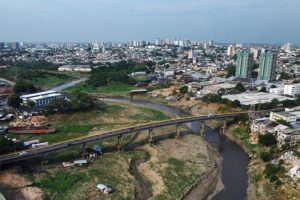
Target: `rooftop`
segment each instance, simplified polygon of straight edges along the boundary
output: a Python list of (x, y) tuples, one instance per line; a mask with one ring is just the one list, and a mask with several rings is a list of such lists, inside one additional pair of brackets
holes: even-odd
[(251, 92), (247, 93), (237, 94), (229, 95), (225, 95), (221, 97), (224, 99), (228, 99), (232, 101), (237, 100), (243, 105), (252, 105), (266, 103), (270, 102), (274, 99), (276, 99), (279, 101), (290, 100), (294, 100), (294, 98), (287, 97), (274, 94), (259, 92)]

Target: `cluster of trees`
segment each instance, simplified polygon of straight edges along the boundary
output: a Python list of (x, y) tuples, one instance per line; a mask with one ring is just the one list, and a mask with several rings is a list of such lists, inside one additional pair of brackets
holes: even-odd
[(102, 66), (94, 70), (91, 76), (87, 82), (90, 85), (94, 87), (103, 86), (105, 86), (109, 84), (135, 84), (136, 82), (134, 79), (127, 75), (129, 74), (136, 71), (144, 71), (148, 72), (152, 71), (152, 68), (153, 64), (151, 63), (147, 63), (143, 64), (137, 63), (131, 61), (125, 62), (127, 61), (121, 61), (121, 62), (113, 64), (108, 67), (106, 66), (104, 67)]
[(266, 146), (271, 146), (276, 145), (277, 141), (276, 142), (276, 137), (271, 133), (267, 133), (263, 135), (259, 135), (259, 143)]
[(21, 103), (20, 94), (23, 93), (32, 93), (37, 92), (37, 88), (32, 84), (27, 82), (17, 82), (14, 86), (13, 91), (14, 89), (14, 94), (9, 97), (8, 100), (8, 105), (11, 107), (15, 108), (19, 108)]
[(277, 166), (271, 163), (268, 163), (265, 168), (264, 173), (266, 177), (267, 178), (272, 182), (279, 186), (279, 185), (283, 184), (282, 183), (279, 179), (277, 175), (280, 172), (284, 173), (284, 167), (283, 163), (284, 164), (283, 160), (280, 160), (278, 165)]
[(223, 99), (222, 100), (221, 95), (217, 94), (208, 94), (204, 96), (200, 99), (204, 102), (209, 103), (221, 103), (235, 108), (237, 107), (241, 107), (241, 105), (239, 101), (238, 100), (232, 101), (231, 101), (227, 99)]
[(278, 122), (278, 123), (289, 127), (292, 128), (292, 124), (289, 122), (285, 120), (281, 119), (280, 119), (276, 121)]
[(10, 140), (9, 140), (2, 135), (0, 135), (0, 154), (5, 154), (10, 152), (19, 150), (23, 149), (23, 148), (22, 144), (16, 144), (14, 143)]
[(86, 110), (94, 108), (95, 105), (92, 98), (86, 93), (77, 93), (79, 94), (74, 94), (74, 95), (70, 100), (64, 99), (57, 99), (53, 101), (46, 107), (46, 111), (48, 114), (56, 112), (62, 112), (60, 113), (79, 111)]

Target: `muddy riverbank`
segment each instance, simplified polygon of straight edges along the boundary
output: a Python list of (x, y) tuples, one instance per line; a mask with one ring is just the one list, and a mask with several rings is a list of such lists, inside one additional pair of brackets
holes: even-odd
[[(217, 170), (221, 171), (221, 173), (217, 173), (221, 179), (216, 179), (210, 176), (209, 175), (208, 180), (211, 180), (213, 187), (206, 195), (218, 193), (210, 198), (218, 200), (237, 199), (246, 199), (247, 197), (248, 180), (247, 169), (249, 162), (249, 158), (240, 145), (223, 135), (219, 134), (219, 132), (207, 126), (205, 134), (207, 142), (208, 142), (217, 148), (220, 156), (222, 159), (221, 163), (222, 163), (221, 167)], [(176, 116), (181, 117), (190, 115), (190, 113), (175, 107), (167, 106), (165, 105), (142, 100), (131, 100), (120, 98), (110, 98), (109, 100), (118, 102), (134, 104), (148, 107), (170, 113)], [(193, 132), (198, 133), (200, 128), (201, 122), (194, 122), (187, 124)], [(194, 188), (193, 190), (201, 190), (201, 180), (199, 186)], [(225, 185), (223, 190), (222, 183)], [(192, 194), (191, 190), (188, 194)], [(189, 198), (187, 194), (185, 198)], [(199, 196), (195, 199), (200, 199)], [(203, 181), (207, 184), (209, 182)], [(221, 190), (220, 193), (216, 191)]]

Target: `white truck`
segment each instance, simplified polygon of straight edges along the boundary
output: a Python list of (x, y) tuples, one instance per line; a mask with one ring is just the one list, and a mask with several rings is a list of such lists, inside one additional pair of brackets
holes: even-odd
[(44, 142), (42, 143), (32, 144), (32, 148), (38, 148), (45, 147), (49, 145), (48, 142)]

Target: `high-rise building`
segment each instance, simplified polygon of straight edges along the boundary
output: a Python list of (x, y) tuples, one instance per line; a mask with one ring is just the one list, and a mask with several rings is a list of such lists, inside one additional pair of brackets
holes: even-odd
[(248, 51), (241, 51), (243, 52), (239, 52), (237, 58), (236, 73), (236, 77), (239, 78), (249, 79), (251, 78), (252, 68), (252, 54)]
[(286, 51), (291, 51), (292, 49), (292, 44), (291, 43), (287, 43), (283, 45), (282, 49), (284, 49)]
[(277, 55), (273, 53), (269, 52), (267, 52), (262, 54), (261, 53), (260, 60), (259, 71), (258, 75), (258, 79), (261, 80), (268, 80), (272, 81), (275, 80), (275, 71), (277, 59)]
[(235, 46), (233, 45), (229, 45), (227, 49), (227, 55), (230, 57), (234, 56), (235, 52)]
[(209, 46), (213, 47), (214, 45), (215, 47), (215, 41), (213, 40), (209, 40)]
[(261, 53), (261, 49), (255, 48), (250, 48), (250, 53), (254, 54), (253, 55), (253, 59), (256, 60), (258, 59)]
[(189, 49), (188, 55), (188, 59), (193, 59), (194, 55), (194, 51), (191, 49), (190, 51)]
[(4, 42), (0, 42), (0, 49), (4, 49), (5, 47), (5, 43)]

